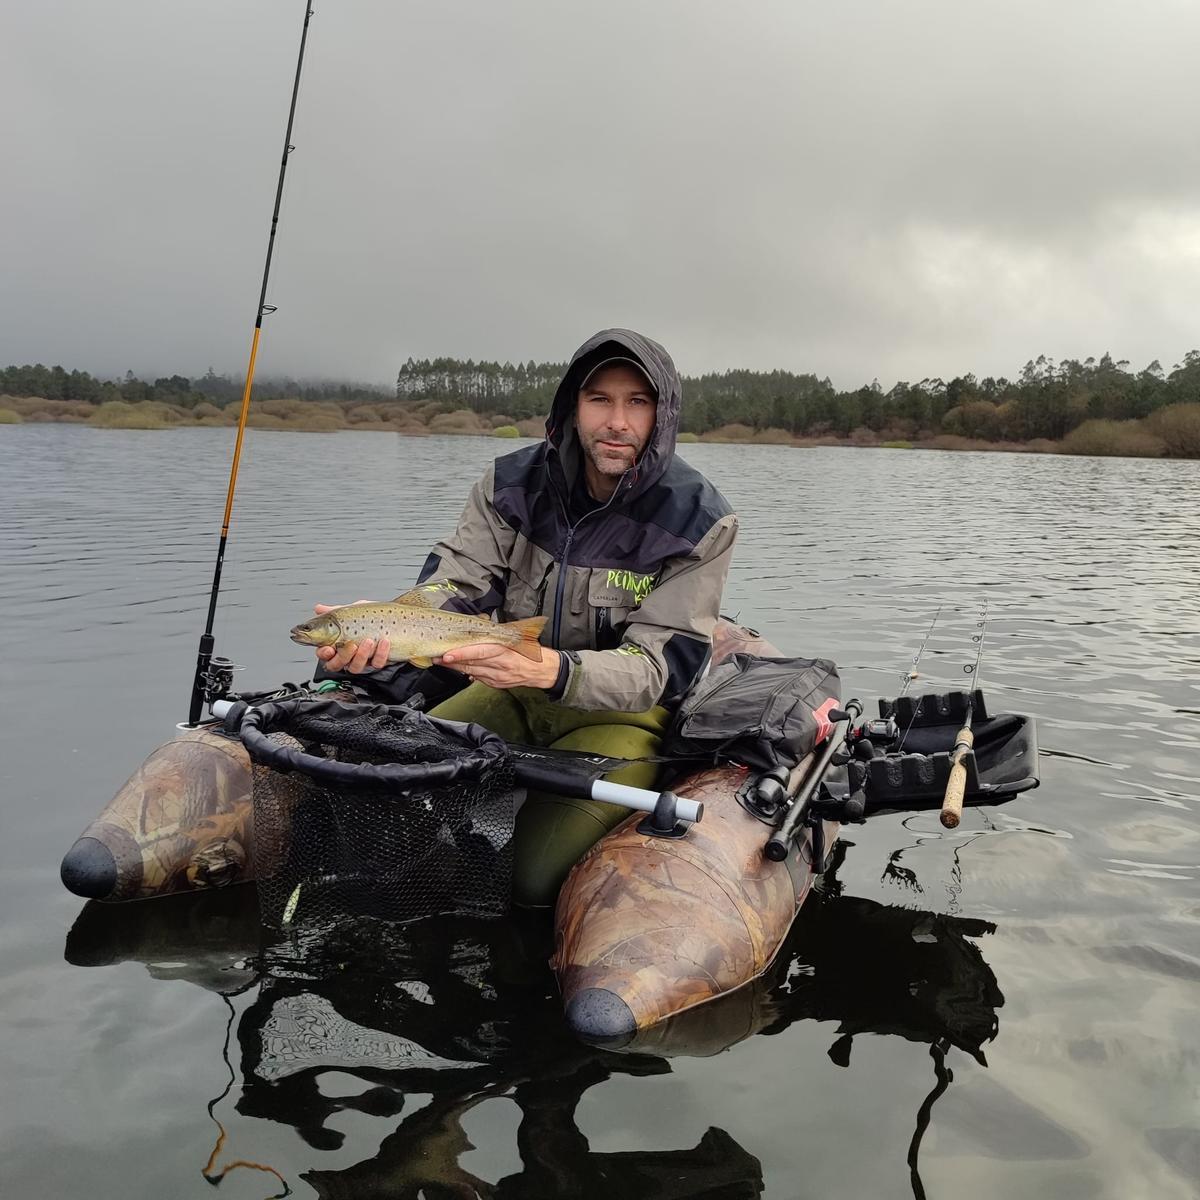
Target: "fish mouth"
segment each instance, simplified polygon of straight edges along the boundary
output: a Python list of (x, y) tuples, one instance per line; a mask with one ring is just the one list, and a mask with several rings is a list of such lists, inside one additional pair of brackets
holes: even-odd
[(290, 635), (291, 640), (299, 644), (319, 646), (335, 645), (342, 635), (341, 625), (335, 619), (329, 618), (328, 623), (332, 628), (327, 627), (318, 632), (312, 628), (309, 623), (301, 623), (292, 628)]

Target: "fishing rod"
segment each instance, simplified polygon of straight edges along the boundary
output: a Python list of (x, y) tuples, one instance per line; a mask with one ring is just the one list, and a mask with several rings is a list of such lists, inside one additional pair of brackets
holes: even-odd
[[(881, 717), (860, 722), (864, 706), (856, 699), (826, 714), (833, 726), (822, 746), (791, 772), (779, 767), (749, 782), (738, 794), (739, 802), (754, 816), (775, 827), (762, 850), (771, 861), (783, 861), (808, 828), (816, 840), (821, 821), (860, 822), (874, 812), (906, 808), (934, 808), (941, 804), (941, 824), (953, 829), (958, 823), (969, 777), (968, 764), (973, 748), (973, 724), (979, 675), (988, 618), (988, 604), (984, 600), (972, 639), (976, 649), (974, 661), (962, 667), (973, 678), (966, 694), (965, 716), (948, 757), (950, 769), (944, 793), (929, 789), (938, 756), (927, 748), (920, 754), (904, 754), (905, 741), (914, 725), (937, 723), (937, 713), (924, 713), (924, 699), (937, 703), (937, 697), (922, 697), (902, 705), (913, 680), (919, 678), (918, 666), (945, 607), (940, 604), (902, 680), (902, 688), (896, 701), (881, 701)], [(826, 785), (826, 778), (834, 768), (848, 768), (845, 783)], [(962, 693), (951, 693), (940, 701), (947, 705)], [(902, 732), (897, 716), (903, 721), (905, 708), (910, 710)]]
[[(793, 779), (786, 771), (767, 772), (743, 801), (744, 806), (761, 819), (778, 818), (778, 826), (764, 847), (764, 855), (773, 861), (783, 861), (806, 827), (813, 826), (817, 808), (828, 810), (822, 814), (843, 821), (861, 821), (867, 811), (861, 760), (884, 752), (884, 747), (895, 747), (896, 753), (901, 752), (916, 715), (916, 707), (902, 734), (893, 715), (853, 724), (864, 712), (862, 703), (856, 699), (827, 714), (834, 727), (818, 753), (797, 769), (799, 775)], [(859, 758), (848, 795), (832, 807), (820, 803), (821, 784), (833, 766), (846, 766), (855, 756)], [(919, 676), (918, 667), (945, 605), (939, 604), (922, 640), (901, 679), (901, 699)]]
[(919, 678), (918, 668), (925, 649), (941, 615), (944, 605), (939, 605), (933, 617), (922, 641), (911, 661), (911, 665), (902, 677), (902, 689), (898, 696), (903, 697), (907, 692), (913, 680)]
[[(913, 681), (919, 677), (918, 668), (925, 649), (941, 615), (944, 605), (939, 604), (921, 644), (912, 659), (911, 664), (902, 678), (902, 689), (897, 699), (902, 699), (907, 693)], [(915, 708), (912, 717), (900, 738), (898, 750), (903, 750), (904, 744), (911, 729), (916, 713)]]
[(951, 768), (940, 813), (941, 824), (948, 829), (955, 829), (960, 821), (967, 779), (966, 756), (973, 750), (974, 736), (972, 729), (975, 699), (978, 689), (979, 670), (985, 640), (988, 615), (988, 604), (985, 599), (977, 626), (979, 632), (971, 636), (977, 647), (974, 665), (964, 664), (964, 670), (971, 678), (967, 693), (966, 711), (963, 724), (957, 733), (955, 743), (950, 755)]
[(304, 0), (305, 12), (267, 246), (266, 257), (238, 423), (225, 507), (221, 528), (205, 629), (200, 639), (195, 673), (192, 686), (187, 727), (194, 728), (199, 723), (204, 703), (220, 694), (231, 669), (231, 665), (218, 658), (215, 676), (212, 669), (214, 645), (213, 628), (243, 442), (248, 415), (263, 317), (276, 311), (276, 307), (265, 302), (287, 166), (294, 147), (291, 141), (308, 31), (313, 11), (309, 0)]

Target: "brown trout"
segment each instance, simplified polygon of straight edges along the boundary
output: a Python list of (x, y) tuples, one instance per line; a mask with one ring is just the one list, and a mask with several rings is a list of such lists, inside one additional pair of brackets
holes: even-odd
[(486, 617), (444, 611), (435, 606), (448, 589), (440, 585), (414, 588), (390, 602), (342, 606), (293, 627), (290, 638), (300, 644), (338, 647), (367, 638), (387, 638), (389, 645), (388, 663), (407, 661), (421, 668), (431, 667), (433, 659), (455, 648), (484, 643), (503, 645), (536, 662), (542, 657), (538, 638), (548, 618), (540, 616), (497, 625)]

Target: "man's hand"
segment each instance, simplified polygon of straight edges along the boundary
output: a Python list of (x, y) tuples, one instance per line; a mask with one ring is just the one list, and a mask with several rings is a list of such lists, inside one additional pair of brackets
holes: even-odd
[(534, 661), (500, 644), (482, 643), (458, 648), (445, 654), (434, 661), (464, 673), (470, 678), (494, 688), (503, 689), (521, 686), (550, 689), (557, 681), (561, 656), (557, 650), (542, 648), (540, 661)]
[[(339, 648), (324, 646), (317, 649), (316, 654), (328, 670), (355, 673), (382, 668), (387, 665), (390, 646), (387, 638), (382, 638), (377, 642), (373, 639), (367, 638), (358, 643), (348, 642)], [(315, 604), (314, 611), (318, 616), (335, 608), (344, 606)], [(374, 602), (360, 599), (353, 604), (365, 604)]]

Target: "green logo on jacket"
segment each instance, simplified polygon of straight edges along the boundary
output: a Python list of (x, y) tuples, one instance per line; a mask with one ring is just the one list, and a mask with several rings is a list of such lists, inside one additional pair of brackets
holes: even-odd
[(638, 575), (628, 570), (616, 569), (608, 571), (606, 585), (633, 592), (635, 603), (640, 604), (653, 588), (656, 580), (652, 574)]

